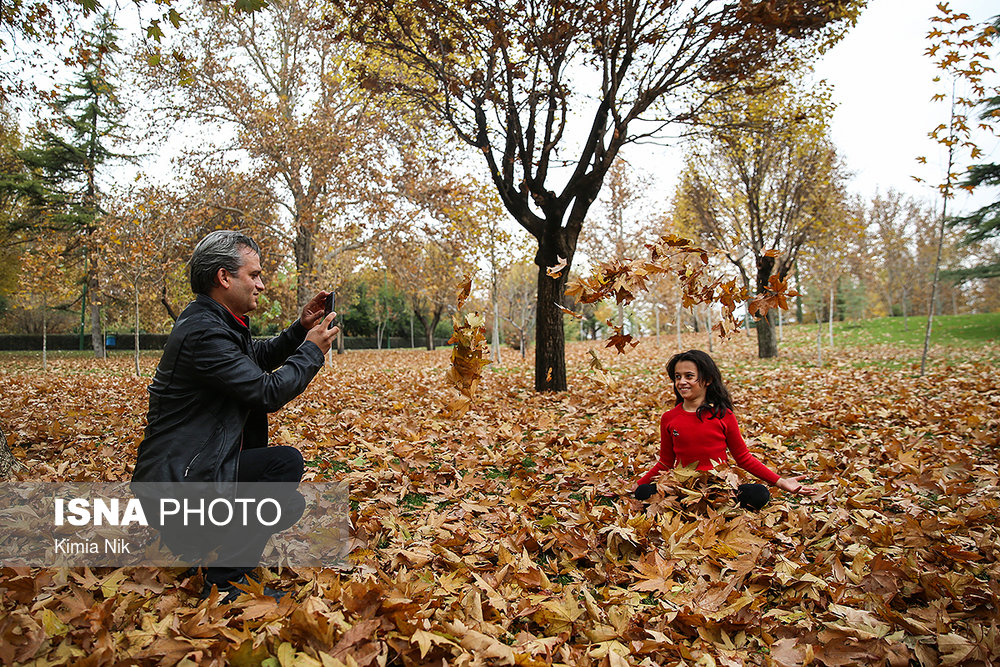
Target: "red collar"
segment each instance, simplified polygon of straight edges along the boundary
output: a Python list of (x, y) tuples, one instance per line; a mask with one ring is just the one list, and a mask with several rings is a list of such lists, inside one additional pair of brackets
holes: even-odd
[(226, 309), (236, 320), (238, 322), (245, 327), (249, 328), (249, 322), (248, 318), (242, 318), (234, 313), (224, 304), (222, 304)]

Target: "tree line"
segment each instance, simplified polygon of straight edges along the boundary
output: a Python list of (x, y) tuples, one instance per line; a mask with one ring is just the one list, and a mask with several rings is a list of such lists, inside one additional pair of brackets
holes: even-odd
[[(95, 12), (72, 48), (74, 75), (50, 98), (48, 117), (23, 133), (10, 101), (17, 95), (45, 108), (20, 82), (3, 81), (0, 294), (7, 329), (69, 327), (98, 333), (108, 326), (165, 331), (187, 300), (183, 263), (195, 241), (213, 228), (240, 228), (259, 240), (269, 284), (253, 321), (261, 333), (286, 322), (315, 289), (336, 289), (348, 335), (415, 335), (432, 348), (463, 276), (476, 274), (498, 351), (501, 337), (522, 351), (534, 343), (536, 389), (565, 389), (565, 339), (630, 328), (637, 333), (719, 324), (726, 314), (710, 305), (736, 293), (694, 287), (667, 275), (648, 284), (632, 306), (577, 305), (564, 296), (568, 280), (598, 265), (641, 258), (647, 240), (662, 234), (684, 235), (712, 251), (705, 275), (735, 276), (744, 298), (798, 288), (794, 320), (884, 314), (908, 316), (927, 306), (927, 253), (937, 216), (923, 204), (888, 191), (865, 203), (847, 193), (845, 170), (829, 137), (830, 92), (808, 83), (808, 62), (850, 29), (862, 2), (657, 3), (631, 0), (531, 4), (421, 0), (403, 4), (338, 0), (325, 10), (293, 0), (267, 6), (169, 8), (140, 38), (125, 41), (111, 14)], [(962, 246), (958, 227), (949, 233), (944, 262), (954, 271), (937, 308), (996, 308), (994, 283), (960, 281), (972, 267), (997, 261), (989, 230)], [(683, 126), (685, 165), (675, 192), (653, 194), (622, 156), (624, 146)], [(755, 325), (761, 357), (777, 355), (775, 310)], [(23, 15), (13, 27), (26, 40), (58, 32)], [(121, 177), (130, 162), (148, 170), (130, 183)], [(150, 159), (155, 151), (174, 154), (169, 165)], [(580, 322), (566, 322), (564, 308), (579, 310)], [(94, 353), (102, 356), (103, 337), (94, 335)]]

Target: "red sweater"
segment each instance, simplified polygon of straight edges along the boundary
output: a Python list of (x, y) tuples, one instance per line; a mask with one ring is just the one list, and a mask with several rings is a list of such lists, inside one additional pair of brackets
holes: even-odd
[(727, 461), (727, 450), (731, 452), (737, 465), (756, 477), (773, 485), (779, 479), (778, 475), (763, 464), (750, 453), (740, 431), (734, 414), (728, 409), (722, 419), (713, 418), (709, 412), (703, 410), (703, 419), (699, 419), (696, 413), (686, 411), (679, 404), (662, 415), (660, 423), (661, 441), (659, 459), (654, 467), (639, 480), (638, 485), (649, 483), (660, 471), (672, 469), (677, 461), (683, 467), (697, 461), (698, 470), (708, 470)]

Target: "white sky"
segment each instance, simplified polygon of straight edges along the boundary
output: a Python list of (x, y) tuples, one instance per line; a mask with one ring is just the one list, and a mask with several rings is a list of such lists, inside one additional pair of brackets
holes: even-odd
[[(931, 16), (936, 13), (936, 0), (870, 0), (856, 27), (821, 60), (816, 69), (817, 77), (832, 83), (837, 107), (831, 124), (832, 138), (853, 175), (850, 191), (866, 197), (893, 188), (929, 202), (937, 200), (933, 188), (916, 183), (911, 176), (918, 175), (933, 181), (943, 175), (943, 150), (926, 136), (930, 130), (947, 119), (947, 103), (930, 103), (930, 97), (944, 88), (932, 82), (936, 73), (925, 51)], [(650, 197), (661, 207), (671, 196), (680, 167), (683, 147), (679, 140), (664, 146), (628, 146), (624, 154), (634, 165), (651, 176), (656, 186)], [(952, 0), (951, 7), (968, 13), (973, 20), (985, 21), (1000, 12), (1000, 4), (994, 0)], [(952, 212), (969, 211), (996, 198), (1000, 193), (983, 189), (970, 198), (963, 193), (956, 196)], [(978, 161), (1000, 161), (1000, 140), (984, 133), (978, 140), (985, 153)], [(927, 155), (930, 165), (917, 165), (916, 156)], [(0, 65), (6, 69), (17, 64), (0, 58)], [(1000, 63), (1000, 50), (990, 55)], [(1000, 83), (1000, 76), (993, 74), (992, 83)], [(161, 169), (148, 164), (154, 173)]]
[[(940, 146), (928, 138), (927, 133), (939, 124), (947, 122), (949, 110), (946, 102), (930, 102), (934, 92), (947, 92), (945, 85), (932, 82), (937, 72), (924, 52), (928, 44), (926, 35), (931, 27), (930, 17), (936, 14), (935, 0), (870, 0), (856, 27), (824, 57), (817, 67), (817, 76), (828, 80), (834, 87), (834, 99), (838, 104), (832, 124), (833, 139), (854, 175), (853, 191), (866, 196), (891, 187), (920, 198), (933, 199), (934, 193), (910, 177), (915, 175), (940, 181), (945, 171), (946, 157)], [(985, 21), (1000, 13), (1000, 3), (977, 0), (961, 0), (949, 3), (954, 10), (968, 13), (973, 20)], [(1000, 157), (997, 139), (987, 134), (979, 135), (979, 144), (986, 154), (975, 162), (993, 161)], [(960, 194), (955, 199), (957, 210), (968, 209), (984, 204), (998, 194), (981, 191), (971, 200)], [(915, 158), (920, 155), (928, 157), (928, 165), (918, 165)], [(966, 166), (969, 161), (966, 153), (959, 164)], [(995, 85), (1000, 79), (995, 73), (991, 78)], [(1000, 59), (1000, 53), (990, 53), (994, 59)]]
[[(928, 132), (948, 118), (948, 104), (929, 101), (934, 93), (945, 89), (932, 81), (936, 74), (930, 58), (924, 55), (931, 16), (936, 14), (936, 0), (871, 0), (854, 28), (816, 65), (816, 79), (826, 79), (833, 87), (833, 98), (837, 105), (831, 125), (832, 138), (852, 175), (850, 191), (865, 197), (892, 188), (928, 202), (937, 202), (935, 190), (912, 180), (918, 175), (930, 182), (943, 177), (945, 158), (939, 146), (927, 137)], [(682, 146), (679, 142), (667, 147), (631, 146), (625, 154), (632, 164), (657, 179), (660, 202), (670, 198), (681, 164)], [(994, 0), (960, 0), (949, 3), (954, 10), (967, 12), (972, 20), (985, 21), (1000, 13), (1000, 4)], [(962, 191), (949, 206), (952, 212), (972, 210), (996, 198), (1000, 193), (982, 189), (970, 197)], [(978, 138), (985, 155), (976, 162), (1000, 161), (1000, 141), (986, 133)], [(916, 158), (922, 155), (928, 158), (928, 165), (918, 165)], [(1000, 51), (991, 54), (995, 64), (1000, 61)], [(994, 84), (1000, 83), (1000, 75), (991, 76)]]

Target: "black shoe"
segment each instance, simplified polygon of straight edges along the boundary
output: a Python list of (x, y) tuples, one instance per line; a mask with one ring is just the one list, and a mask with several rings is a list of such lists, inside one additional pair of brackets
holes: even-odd
[(657, 492), (656, 484), (648, 483), (640, 485), (635, 489), (634, 494), (637, 499), (641, 501), (645, 501)]
[[(205, 583), (201, 595), (201, 599), (206, 599), (210, 597), (213, 587), (217, 587), (220, 595), (219, 604), (229, 604), (235, 602), (239, 596), (246, 592), (237, 587), (237, 585), (246, 586), (250, 584), (246, 575), (243, 575), (234, 582), (228, 582), (222, 585), (213, 584), (207, 581)], [(273, 598), (277, 603), (288, 593), (267, 587), (263, 587), (263, 595)]]

